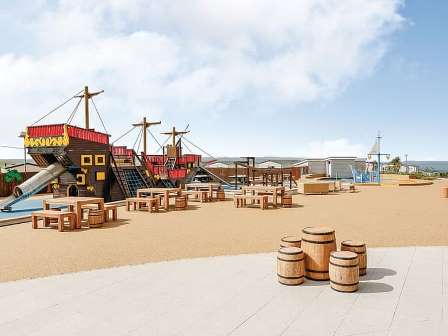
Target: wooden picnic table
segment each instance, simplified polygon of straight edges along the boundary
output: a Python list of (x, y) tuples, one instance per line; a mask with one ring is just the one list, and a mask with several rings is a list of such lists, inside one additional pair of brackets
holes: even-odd
[(67, 205), (69, 210), (69, 211), (73, 211), (76, 215), (76, 222), (75, 229), (81, 229), (82, 213), (83, 209), (81, 208), (85, 205), (91, 205), (96, 204), (99, 210), (104, 210), (104, 199), (95, 197), (64, 197), (60, 198), (47, 199), (43, 200), (43, 206), (44, 210), (49, 210), (51, 205)]
[(276, 207), (279, 205), (278, 199), (280, 196), (280, 205), (284, 204), (283, 203), (283, 197), (285, 192), (285, 188), (282, 186), (262, 186), (258, 185), (256, 186), (243, 186), (242, 189), (242, 193), (245, 195), (249, 194), (250, 195), (268, 195), (272, 196), (273, 202), (273, 206)]
[[(218, 191), (222, 191), (222, 185), (219, 183), (188, 183), (190, 184), (185, 184), (185, 190), (206, 191), (208, 191), (210, 200), (217, 199), (218, 199)], [(216, 196), (214, 196), (214, 191), (216, 194)]]
[(162, 197), (164, 209), (167, 211), (169, 210), (169, 199), (170, 197), (174, 197), (181, 196), (181, 189), (179, 188), (143, 188), (137, 190), (137, 197), (144, 197), (148, 195), (152, 198), (156, 196), (157, 195)]

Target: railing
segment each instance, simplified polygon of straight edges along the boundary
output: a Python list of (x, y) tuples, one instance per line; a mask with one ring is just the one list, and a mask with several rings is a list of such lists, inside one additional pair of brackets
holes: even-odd
[(118, 156), (123, 156), (132, 157), (134, 152), (132, 149), (129, 149), (125, 146), (112, 146), (112, 148), (111, 150), (113, 155)]
[(76, 126), (65, 124), (55, 124), (51, 125), (47, 125), (31, 126), (27, 127), (27, 133), (28, 137), (33, 138), (42, 138), (59, 136), (64, 135), (65, 127), (67, 128), (67, 135), (71, 137), (94, 142), (105, 144), (109, 144), (109, 135), (104, 133), (95, 131), (96, 130), (81, 128)]
[[(201, 159), (201, 155), (191, 154), (186, 154), (175, 158), (177, 159), (177, 163), (181, 165), (184, 165), (188, 163), (200, 163)], [(146, 162), (149, 162), (153, 164), (163, 165), (166, 161), (168, 156), (164, 155), (146, 155)], [(143, 153), (142, 156), (144, 156)]]

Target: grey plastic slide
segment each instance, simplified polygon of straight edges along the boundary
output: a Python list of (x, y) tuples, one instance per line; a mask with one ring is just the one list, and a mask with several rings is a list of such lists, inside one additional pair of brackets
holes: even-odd
[(61, 175), (66, 169), (59, 163), (57, 162), (52, 164), (45, 168), (35, 175), (18, 186), (15, 187), (12, 195), (0, 201), (0, 210), (8, 210), (12, 205), (33, 195), (40, 191), (42, 189), (50, 182)]

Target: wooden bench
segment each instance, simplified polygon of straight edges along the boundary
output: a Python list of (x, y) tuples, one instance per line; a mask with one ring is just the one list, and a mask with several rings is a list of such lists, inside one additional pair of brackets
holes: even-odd
[[(203, 202), (201, 203), (207, 202), (211, 199), (210, 198), (208, 194), (208, 191), (200, 190), (191, 190), (187, 191), (184, 191), (184, 192), (187, 197), (187, 201), (189, 200), (194, 201), (198, 201)], [(194, 198), (190, 200), (190, 196)]]
[[(112, 221), (117, 221), (118, 217), (118, 206), (114, 204), (105, 204), (104, 210), (104, 214), (105, 222), (107, 222), (111, 220), (112, 217)], [(111, 215), (113, 216), (110, 216)]]
[[(104, 218), (105, 222), (107, 222), (111, 220), (112, 217), (112, 221), (116, 221), (118, 218), (118, 205), (114, 204), (105, 204), (104, 207)], [(98, 209), (98, 205), (92, 204), (94, 205), (83, 205), (82, 208), (84, 210), (96, 210)]]
[(247, 200), (251, 200), (251, 204), (255, 204), (259, 205), (262, 210), (267, 209), (268, 205), (268, 196), (266, 195), (249, 195), (237, 194), (239, 195), (235, 195), (234, 199), (235, 205), (237, 208), (244, 207), (247, 205)]
[(328, 194), (330, 189), (329, 183), (327, 182), (314, 182), (310, 183), (306, 182), (308, 183), (299, 183), (298, 186), (298, 192), (302, 194), (308, 195), (317, 194), (323, 195), (324, 194)]
[[(135, 212), (137, 210), (141, 210), (145, 209), (146, 211), (153, 212), (158, 212), (159, 208), (160, 200), (159, 198), (136, 197), (134, 198), (127, 198), (126, 201), (126, 207), (127, 211), (131, 211), (131, 206), (133, 206)], [(141, 207), (141, 204), (143, 204), (147, 207)]]
[(75, 230), (75, 225), (76, 217), (75, 213), (67, 211), (46, 210), (37, 211), (32, 213), (32, 228), (37, 230), (38, 226), (38, 222), (39, 218), (43, 219), (44, 227), (48, 227), (49, 225), (50, 219), (57, 219), (58, 230), (61, 232), (64, 231), (64, 223), (66, 218), (69, 220), (70, 230)]
[(341, 191), (348, 192), (354, 192), (356, 191), (355, 184), (351, 183), (342, 183), (341, 186)]

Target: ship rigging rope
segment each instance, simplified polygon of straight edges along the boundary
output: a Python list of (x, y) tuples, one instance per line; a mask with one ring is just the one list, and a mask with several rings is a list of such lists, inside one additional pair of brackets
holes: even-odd
[(183, 143), (182, 145), (187, 148), (187, 149), (190, 153), (194, 154), (192, 150), (185, 144), (187, 143)]
[(70, 124), (76, 114), (80, 104), (82, 100), (82, 98), (79, 98), (79, 100), (71, 114), (70, 113), (69, 117), (67, 121), (67, 124)]
[(139, 147), (137, 147), (137, 151), (138, 153), (138, 149), (140, 146), (139, 138), (141, 142), (142, 132), (143, 134), (143, 128), (141, 129), (140, 130), (136, 139), (132, 148), (133, 148), (134, 151), (135, 149), (135, 145), (136, 147), (137, 142), (139, 142)]
[(70, 97), (61, 104), (56, 107), (46, 114), (33, 123), (31, 126), (33, 126), (47, 117), (57, 110), (63, 106), (78, 95), (84, 91), (82, 90)]
[(169, 135), (162, 145), (163, 146), (160, 146), (158, 150), (156, 152), (157, 154), (160, 150), (161, 149), (162, 149), (171, 137), (170, 135)]
[(190, 144), (202, 152), (210, 157), (214, 160), (217, 160), (214, 156), (208, 153), (207, 152), (196, 145), (189, 140), (188, 139), (188, 138), (184, 136), (183, 139), (187, 141)]
[[(181, 143), (182, 138), (184, 137), (185, 133), (180, 135), (178, 140), (177, 143), (177, 144)], [(188, 129), (190, 125), (188, 123), (183, 132), (186, 132)]]
[(116, 142), (118, 141), (133, 131), (137, 126), (133, 126), (132, 128), (123, 134), (118, 138), (112, 142), (112, 145)]
[(109, 134), (109, 132), (108, 132), (101, 116), (94, 101), (93, 97), (92, 95), (91, 99), (95, 110), (103, 127), (105, 132), (107, 133), (105, 134)]
[(137, 156), (140, 151), (141, 146), (143, 141), (142, 142), (143, 138), (144, 137), (141, 137), (139, 143), (138, 141), (137, 151), (136, 149)]
[(162, 147), (162, 146), (158, 141), (151, 131), (148, 129), (147, 130), (148, 132), (159, 146), (159, 150), (158, 148), (159, 151)]

